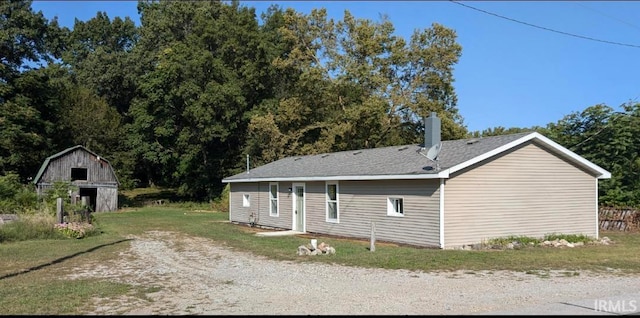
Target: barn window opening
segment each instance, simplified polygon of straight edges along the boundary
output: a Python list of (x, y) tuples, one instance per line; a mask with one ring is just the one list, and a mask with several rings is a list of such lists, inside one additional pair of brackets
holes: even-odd
[(85, 168), (71, 168), (71, 181), (82, 180), (87, 180), (87, 169)]

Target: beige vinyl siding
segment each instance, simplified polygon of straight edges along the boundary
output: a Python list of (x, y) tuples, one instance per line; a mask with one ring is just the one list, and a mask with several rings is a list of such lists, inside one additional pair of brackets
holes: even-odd
[(487, 162), (482, 162), (453, 175), (445, 183), (444, 229), (445, 237), (445, 247), (454, 247), (466, 244), (478, 243), (491, 238), (519, 235), (541, 237), (548, 233), (581, 234), (595, 237), (597, 221), (596, 206), (596, 180), (593, 176), (535, 143), (529, 142)]
[[(371, 222), (375, 222), (377, 240), (422, 246), (439, 246), (439, 180), (383, 180), (379, 181), (339, 181), (338, 201), (339, 211), (339, 223), (326, 222), (326, 182), (306, 182), (306, 231), (309, 232), (359, 238), (370, 238)], [(404, 204), (404, 217), (387, 216), (387, 200), (389, 196), (403, 198)]]
[[(229, 219), (231, 222), (250, 223), (250, 215), (253, 213), (257, 213), (259, 195), (258, 188), (259, 183), (230, 183), (229, 206)], [(243, 207), (243, 195), (248, 194), (250, 195), (250, 207)]]
[[(330, 233), (316, 231), (314, 225), (317, 224), (325, 223), (325, 211), (324, 207), (325, 193), (324, 191), (325, 183), (324, 181), (321, 182), (305, 182), (305, 226), (306, 232), (310, 232), (330, 234)], [(293, 207), (293, 200), (291, 204)]]
[[(278, 217), (264, 217), (263, 220), (268, 220), (269, 226), (285, 229), (292, 229), (292, 211), (293, 205), (292, 193), (287, 189), (293, 186), (291, 182), (278, 182), (279, 186), (279, 191), (278, 195), (279, 197), (278, 208), (279, 210)], [(267, 207), (266, 214), (267, 216), (269, 212)]]
[[(279, 201), (279, 211), (278, 216), (269, 216), (269, 182), (256, 182), (252, 183), (230, 183), (229, 220), (233, 222), (245, 223), (249, 223), (251, 213), (255, 215), (255, 222), (257, 225), (287, 229), (291, 229), (291, 197), (288, 193), (288, 187), (290, 187), (290, 183), (286, 183), (280, 182), (278, 191)], [(243, 207), (243, 195), (250, 194), (250, 207)]]

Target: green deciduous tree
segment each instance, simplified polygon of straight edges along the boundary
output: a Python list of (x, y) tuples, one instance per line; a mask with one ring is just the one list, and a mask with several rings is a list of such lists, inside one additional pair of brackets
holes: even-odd
[(0, 103), (0, 173), (17, 171), (23, 179), (34, 175), (44, 158), (72, 145), (82, 144), (110, 159), (125, 187), (133, 186), (135, 178), (145, 183), (178, 188), (182, 194), (199, 199), (215, 197), (222, 188), (221, 179), (244, 169), (244, 156), (250, 154), (254, 165), (293, 155), (422, 142), (422, 117), (434, 111), (443, 119), (443, 139), (464, 137), (466, 130), (458, 113), (453, 85), (453, 68), (461, 53), (454, 31), (437, 24), (423, 30), (418, 30), (407, 40), (395, 35), (393, 26), (385, 17), (378, 22), (355, 18), (347, 10), (340, 21), (329, 20), (325, 9), (315, 10), (307, 15), (273, 6), (264, 12), (260, 23), (253, 8), (241, 6), (239, 1), (195, 1), (143, 0), (138, 3), (141, 25), (137, 28), (129, 17), (112, 19), (102, 12), (85, 22), (76, 20), (72, 31), (61, 27), (30, 9), (31, 1), (7, 1), (0, 4)]
[(25, 71), (12, 81), (12, 94), (2, 104), (0, 108), (0, 169), (3, 173), (14, 172), (19, 174), (23, 181), (35, 175), (42, 162), (63, 138), (58, 134), (59, 130), (56, 124), (59, 119), (59, 105), (57, 101), (58, 91), (51, 86), (50, 79), (45, 69)]
[(513, 127), (507, 128), (500, 126), (496, 126), (498, 127), (488, 128), (481, 131), (474, 131), (469, 133), (468, 136), (473, 138), (495, 136), (520, 133), (529, 132), (538, 132), (546, 135), (547, 131), (545, 127), (535, 126), (528, 128)]
[(73, 134), (69, 137), (76, 144), (82, 144), (94, 151), (108, 158), (116, 171), (122, 188), (130, 188), (135, 186), (140, 172), (135, 169), (141, 167), (136, 161), (135, 154), (126, 142), (127, 133), (123, 126), (131, 121), (129, 110), (132, 100), (137, 96), (141, 74), (148, 70), (147, 65), (135, 51), (139, 37), (138, 29), (130, 17), (116, 17), (112, 19), (104, 12), (98, 11), (95, 16), (85, 22), (76, 19), (73, 29), (66, 38), (66, 45), (62, 60), (69, 70), (68, 78), (70, 83), (66, 85), (63, 98), (64, 110), (64, 124)]
[(41, 67), (59, 56), (60, 38), (64, 32), (58, 27), (56, 19), (49, 21), (39, 12), (33, 12), (30, 1), (2, 1), (0, 5), (0, 174), (17, 173), (23, 182), (29, 177), (35, 175), (40, 164), (60, 140), (56, 124), (59, 117), (58, 92), (53, 79), (57, 72)]
[(559, 121), (548, 125), (548, 136), (571, 150), (611, 172), (613, 178), (599, 182), (600, 202), (607, 205), (630, 206), (640, 206), (640, 103), (628, 103), (621, 106), (624, 112), (617, 112), (612, 108), (606, 105), (600, 104), (589, 107), (583, 111), (571, 113)]
[(307, 15), (288, 9), (277, 17), (282, 25), (279, 29), (283, 45), (288, 52), (274, 59), (273, 64), (288, 82), (287, 90), (276, 95), (276, 100), (262, 106), (253, 113), (245, 151), (253, 156), (256, 164), (272, 161), (289, 155), (306, 154), (361, 148), (368, 148), (405, 143), (421, 142), (423, 133), (423, 117), (434, 111), (443, 119), (443, 139), (461, 138), (467, 133), (456, 107), (456, 98), (453, 86), (453, 67), (461, 53), (461, 47), (455, 41), (455, 32), (436, 23), (426, 30), (416, 30), (408, 42), (395, 35), (393, 24), (384, 17), (381, 22), (355, 18), (346, 10), (342, 21), (329, 20), (325, 9), (315, 9)]
[(73, 28), (66, 40), (66, 48), (62, 57), (63, 62), (70, 67), (74, 81), (92, 90), (99, 96), (105, 99), (108, 104), (118, 111), (121, 115), (125, 115), (136, 92), (137, 82), (141, 68), (132, 52), (138, 40), (138, 31), (133, 21), (128, 17), (123, 18), (117, 17), (111, 20), (105, 12), (97, 12), (96, 16), (85, 22), (76, 19)]
[(178, 187), (181, 193), (197, 197), (208, 197), (221, 189), (221, 179), (237, 166), (241, 147), (244, 142), (248, 119), (245, 114), (272, 92), (266, 85), (270, 83), (268, 67), (269, 63), (266, 40), (261, 34), (253, 9), (241, 6), (237, 1), (228, 4), (217, 1), (180, 2), (176, 1), (154, 2), (140, 2), (139, 7), (142, 17), (141, 37), (136, 50), (140, 60), (149, 68), (140, 83), (140, 95), (131, 105), (130, 147), (134, 150), (150, 181), (157, 184)]
[[(49, 61), (52, 57), (51, 53), (58, 42), (55, 37), (59, 35), (56, 30), (58, 28), (56, 19), (50, 22), (45, 18), (41, 12), (34, 12), (31, 8), (31, 1), (19, 0), (9, 0), (0, 3), (0, 82), (4, 85), (10, 85), (10, 81), (15, 77), (19, 76), (20, 72), (23, 68), (32, 68), (26, 62), (37, 63), (43, 61)], [(5, 87), (0, 92), (4, 94), (7, 92)]]
[(117, 149), (120, 139), (123, 134), (120, 123), (122, 118), (115, 108), (109, 106), (105, 100), (95, 94), (88, 88), (76, 85), (71, 85), (65, 89), (62, 95), (62, 106), (60, 123), (66, 129), (68, 129), (68, 135), (74, 145), (82, 145), (95, 152), (107, 156)]

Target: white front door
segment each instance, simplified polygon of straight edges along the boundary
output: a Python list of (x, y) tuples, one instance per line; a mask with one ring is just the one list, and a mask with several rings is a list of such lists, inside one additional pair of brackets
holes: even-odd
[(292, 229), (296, 231), (305, 232), (305, 187), (304, 183), (293, 183), (292, 188), (293, 186), (293, 220)]

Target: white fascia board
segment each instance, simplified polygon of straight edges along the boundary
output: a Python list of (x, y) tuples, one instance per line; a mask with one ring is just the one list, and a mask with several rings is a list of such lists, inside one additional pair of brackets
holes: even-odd
[(423, 179), (435, 179), (448, 178), (449, 174), (448, 169), (437, 174), (417, 174), (395, 175), (374, 175), (366, 176), (368, 175), (352, 176), (337, 176), (315, 177), (274, 177), (254, 178), (230, 179), (224, 179), (221, 181), (225, 183), (248, 182), (279, 182), (290, 181), (294, 182), (317, 181), (344, 181), (367, 180), (392, 180)]
[(597, 165), (589, 161), (568, 149), (560, 145), (546, 137), (536, 132), (534, 137), (553, 147), (555, 149), (566, 155), (568, 157), (576, 162), (581, 164), (595, 171), (600, 174), (597, 178), (600, 179), (607, 179), (611, 178), (611, 173)]
[(508, 150), (532, 139), (537, 139), (543, 143), (557, 151), (569, 159), (599, 174), (596, 178), (601, 179), (608, 179), (611, 177), (611, 173), (598, 166), (548, 138), (536, 132), (531, 133), (493, 150), (476, 157), (472, 159), (449, 168), (449, 174), (452, 174), (458, 171)]

